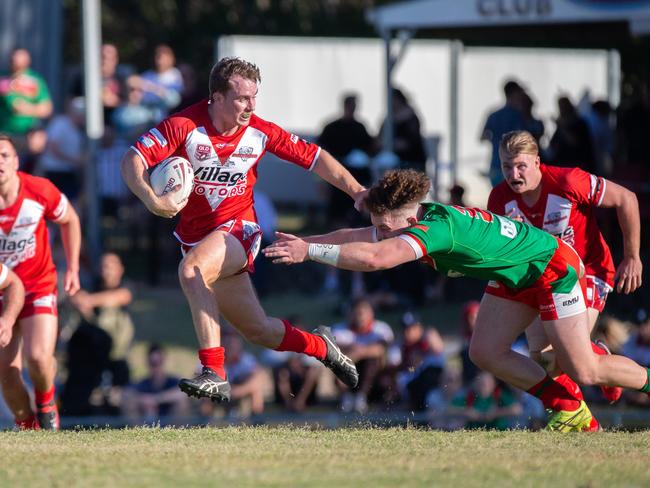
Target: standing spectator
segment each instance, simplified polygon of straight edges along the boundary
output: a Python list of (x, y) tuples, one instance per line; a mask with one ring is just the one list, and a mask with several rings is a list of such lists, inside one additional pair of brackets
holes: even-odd
[(525, 129), (536, 139), (538, 146), (544, 134), (544, 123), (533, 115), (533, 111), (534, 101), (528, 93), (522, 90), (521, 97), (521, 108)]
[(156, 47), (154, 57), (154, 62), (155, 68), (144, 72), (141, 76), (143, 81), (142, 86), (144, 91), (143, 104), (162, 109), (165, 116), (172, 109), (179, 105), (183, 88), (183, 79), (181, 73), (175, 66), (175, 56), (173, 50), (167, 45), (161, 44)]
[(47, 126), (47, 143), (45, 151), (41, 157), (39, 170), (51, 181), (74, 203), (81, 192), (82, 178), (85, 162), (84, 134), (82, 129), (85, 122), (85, 103), (83, 98), (78, 97), (70, 100), (67, 105), (66, 113), (53, 118)]
[(29, 130), (26, 135), (26, 146), (23, 153), (19, 155), (21, 164), (21, 170), (29, 174), (33, 174), (39, 165), (40, 159), (45, 150), (47, 143), (47, 132), (42, 128), (37, 126)]
[(128, 149), (128, 145), (121, 139), (116, 137), (115, 128), (106, 125), (100, 148), (97, 154), (97, 174), (98, 192), (101, 198), (101, 206), (102, 216), (106, 216), (117, 218), (119, 214), (119, 209), (126, 203), (130, 196), (129, 190), (121, 177), (119, 165), (114, 162), (119, 160), (124, 153)]
[(494, 186), (503, 180), (499, 155), (499, 144), (503, 135), (508, 132), (515, 130), (523, 130), (525, 126), (521, 109), (522, 105), (523, 89), (516, 81), (511, 80), (506, 82), (503, 89), (505, 96), (505, 105), (488, 116), (481, 137), (481, 141), (489, 141), (492, 145), (492, 153), (489, 171), (489, 176), (492, 186)]
[(376, 381), (384, 367), (387, 347), (394, 341), (393, 331), (387, 323), (376, 319), (371, 303), (366, 298), (360, 298), (353, 302), (346, 322), (334, 325), (332, 330), (337, 341), (341, 348), (356, 365), (359, 372), (359, 386), (353, 393), (347, 392), (343, 395), (341, 407), (344, 412), (354, 410), (358, 413), (365, 413), (368, 409), (368, 399), (372, 392), (375, 397), (382, 398), (386, 392), (375, 391)]
[(153, 422), (165, 416), (186, 416), (189, 412), (189, 400), (177, 387), (179, 379), (166, 371), (166, 357), (164, 349), (159, 344), (152, 344), (149, 348), (147, 356), (147, 362), (149, 374), (145, 379), (135, 384), (125, 392), (123, 408), (126, 415), (132, 418), (141, 416), (148, 422)]
[(445, 366), (444, 345), (442, 338), (435, 328), (426, 328), (417, 314), (406, 312), (402, 317), (401, 322), (403, 333), (403, 340), (401, 346), (401, 361), (397, 381), (401, 394), (409, 400), (409, 409), (413, 411), (424, 411), (427, 407), (426, 400), (430, 391), (438, 387)]
[(470, 388), (460, 393), (452, 400), (450, 412), (459, 414), (465, 418), (464, 428), (471, 429), (481, 428), (488, 429), (505, 430), (512, 427), (511, 422), (512, 418), (521, 415), (522, 409), (515, 396), (507, 387), (499, 385), (493, 375), (485, 371), (481, 371), (474, 379)]
[(50, 116), (53, 108), (48, 89), (44, 79), (30, 68), (31, 64), (31, 55), (26, 49), (16, 48), (11, 55), (10, 75), (0, 78), (0, 132), (10, 134), (15, 140), (19, 153), (24, 149), (26, 132), (38, 125), (39, 121)]
[(143, 105), (143, 98), (144, 94), (143, 87), (143, 81), (141, 77), (137, 75), (130, 75), (125, 82), (126, 92), (126, 101), (112, 112), (112, 123), (120, 139), (128, 143), (132, 143), (152, 125), (158, 123), (164, 116), (165, 110), (159, 106)]
[(603, 175), (610, 175), (612, 168), (612, 160), (614, 151), (615, 139), (614, 129), (612, 125), (611, 118), (612, 109), (607, 100), (600, 100), (593, 103), (585, 117), (593, 145), (593, 150), (595, 161), (595, 168), (597, 173)]
[(122, 282), (124, 267), (119, 256), (113, 253), (106, 253), (100, 258), (100, 282), (94, 291), (81, 290), (69, 301), (76, 312), (67, 324), (65, 328), (76, 328), (72, 334), (68, 343), (68, 377), (62, 397), (62, 401), (65, 412), (72, 415), (85, 415), (96, 413), (90, 403), (90, 397), (94, 389), (98, 387), (104, 376), (108, 373), (110, 386), (106, 400), (107, 406), (114, 407), (120, 404), (118, 400), (111, 403), (115, 397), (120, 398), (121, 388), (130, 383), (130, 371), (127, 358), (134, 335), (134, 327), (128, 308), (132, 300), (132, 294), (129, 288)]
[[(421, 125), (417, 114), (404, 93), (399, 89), (393, 87), (392, 94), (393, 116), (393, 151), (399, 157), (401, 168), (412, 168), (426, 173), (426, 163), (427, 157), (423, 139), (421, 133)], [(381, 132), (383, 133), (386, 121), (382, 125)]]
[(568, 97), (563, 96), (558, 99), (559, 116), (556, 121), (557, 127), (549, 143), (549, 157), (559, 166), (576, 166), (590, 173), (596, 172), (594, 157), (593, 146), (589, 129), (586, 122), (580, 116), (572, 102)]

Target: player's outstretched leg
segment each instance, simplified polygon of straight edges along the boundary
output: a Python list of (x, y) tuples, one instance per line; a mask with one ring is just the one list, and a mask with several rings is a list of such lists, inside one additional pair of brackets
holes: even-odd
[(325, 357), (320, 361), (327, 367), (344, 383), (351, 388), (355, 388), (358, 384), (359, 374), (353, 361), (343, 353), (337, 345), (329, 327), (323, 326), (318, 326), (312, 333), (317, 336), (321, 337), (324, 341), (327, 347), (327, 352)]

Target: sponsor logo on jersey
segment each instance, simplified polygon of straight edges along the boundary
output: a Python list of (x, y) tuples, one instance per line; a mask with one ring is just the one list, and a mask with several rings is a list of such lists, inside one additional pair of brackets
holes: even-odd
[(543, 225), (547, 226), (548, 225), (556, 225), (565, 220), (569, 218), (569, 216), (560, 212), (552, 212), (554, 213), (549, 213), (544, 221)]
[(299, 138), (297, 135), (293, 134), (291, 134), (290, 137), (291, 142), (295, 144), (298, 142)]
[(222, 149), (228, 147), (233, 147), (236, 145), (232, 143), (219, 143), (214, 146), (218, 149)]
[(0, 215), (0, 224), (3, 224), (14, 220), (15, 219), (13, 216), (5, 215)]
[(0, 236), (0, 253), (10, 253), (18, 251), (18, 252), (22, 251), (26, 248), (35, 244), (35, 236), (33, 233), (29, 238), (21, 239), (17, 240)]
[(208, 145), (201, 144), (197, 144), (194, 155), (195, 159), (202, 161), (208, 159), (211, 155), (211, 147)]
[(155, 143), (154, 142), (152, 139), (144, 135), (138, 139), (138, 143), (139, 142), (147, 148), (149, 148), (153, 147)]
[(253, 147), (248, 146), (240, 147), (239, 152), (231, 154), (230, 157), (234, 157), (239, 158), (245, 162), (247, 162), (247, 159), (257, 159), (260, 155), (252, 153), (254, 151)]
[(152, 128), (149, 132), (151, 135), (158, 143), (161, 147), (165, 147), (168, 143), (166, 139), (158, 129), (154, 128)]
[(242, 172), (229, 171), (217, 166), (201, 166), (195, 170), (194, 175), (197, 181), (207, 183), (221, 183), (229, 186), (238, 184), (246, 180), (246, 174)]

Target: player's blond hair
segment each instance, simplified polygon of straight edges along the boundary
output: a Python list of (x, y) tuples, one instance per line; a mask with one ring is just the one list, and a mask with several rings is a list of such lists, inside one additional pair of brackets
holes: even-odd
[(225, 94), (230, 88), (229, 81), (234, 75), (239, 75), (246, 79), (259, 83), (261, 79), (260, 69), (254, 64), (237, 57), (226, 57), (217, 62), (211, 70), (209, 80), (209, 97), (211, 100), (215, 92)]
[(499, 147), (499, 155), (501, 160), (511, 160), (519, 154), (529, 154), (537, 156), (539, 153), (539, 148), (536, 140), (529, 132), (521, 130), (522, 131), (512, 131), (507, 133), (502, 136)]
[(365, 201), (365, 205), (369, 212), (377, 215), (381, 215), (394, 210), (400, 209), (411, 204), (423, 202), (431, 186), (431, 182), (428, 176), (421, 172), (410, 169), (405, 170), (393, 170), (389, 171), (377, 182), (371, 187)]

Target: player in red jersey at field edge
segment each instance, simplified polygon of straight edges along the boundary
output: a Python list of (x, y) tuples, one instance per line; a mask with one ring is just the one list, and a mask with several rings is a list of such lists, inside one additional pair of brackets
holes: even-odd
[[(14, 145), (9, 137), (0, 134), (0, 261), (15, 272), (24, 284), (25, 292), (24, 306), (19, 312), (11, 341), (0, 349), (0, 378), (5, 401), (15, 416), (16, 424), (22, 428), (39, 428), (57, 431), (59, 427), (59, 416), (56, 403), (54, 382), (56, 367), (54, 352), (58, 334), (57, 305), (57, 276), (50, 249), (46, 220), (52, 221), (59, 226), (66, 258), (67, 266), (63, 281), (64, 289), (68, 295), (74, 295), (79, 289), (79, 260), (81, 233), (78, 215), (63, 194), (48, 180), (18, 171), (19, 162)], [(31, 411), (30, 398), (22, 379), (23, 359), (27, 364), (29, 375), (34, 386), (36, 412)]]
[(619, 386), (650, 392), (650, 370), (623, 356), (594, 354), (591, 348), (585, 298), (584, 266), (573, 248), (556, 237), (532, 226), (479, 209), (422, 202), (431, 186), (427, 175), (410, 170), (389, 172), (369, 190), (365, 204), (371, 214), (373, 227), (361, 229), (345, 229), (328, 234), (301, 239), (287, 234), (277, 234), (280, 239), (263, 251), (277, 263), (291, 264), (311, 260), (354, 271), (373, 271), (391, 268), (410, 261), (419, 260), (452, 277), (465, 275), (489, 281), (482, 299), (470, 345), (469, 356), (475, 364), (514, 386), (540, 398), (549, 412), (548, 430), (566, 431), (593, 430), (593, 417), (586, 404), (564, 384), (550, 377), (542, 367), (530, 358), (512, 350), (514, 341), (538, 315), (555, 349), (558, 365), (574, 379), (585, 384)]
[[(210, 398), (216, 401), (229, 401), (230, 389), (224, 369), (224, 350), (220, 344), (219, 314), (221, 314), (251, 342), (276, 350), (301, 352), (318, 358), (349, 386), (355, 386), (359, 378), (354, 364), (340, 352), (327, 328), (320, 327), (311, 333), (301, 331), (285, 320), (267, 317), (256, 296), (249, 275), (261, 243), (261, 233), (253, 206), (253, 188), (257, 178), (257, 163), (266, 151), (308, 170), (312, 170), (326, 181), (345, 192), (358, 204), (366, 191), (328, 152), (254, 115), (260, 74), (256, 65), (237, 58), (223, 58), (212, 68), (209, 81), (209, 98), (167, 118), (140, 138), (122, 160), (122, 173), (127, 184), (153, 214), (170, 218), (180, 212), (180, 219), (175, 234), (185, 255), (179, 266), (179, 280), (190, 307), (200, 348), (198, 354), (203, 367), (202, 373), (192, 379), (182, 379), (178, 386), (189, 395)], [(194, 189), (187, 202), (175, 203), (173, 192), (161, 197), (155, 195), (149, 183), (148, 170), (174, 154), (188, 159), (194, 170)]]
[[(549, 166), (541, 164), (536, 140), (527, 131), (514, 131), (503, 135), (499, 150), (504, 181), (492, 190), (488, 203), (488, 210), (531, 224), (558, 237), (572, 246), (585, 264), (587, 283), (586, 296), (590, 331), (594, 329), (599, 313), (603, 310), (608, 294), (616, 284), (616, 291), (628, 294), (634, 291), (641, 285), (642, 267), (640, 256), (640, 218), (637, 198), (634, 193), (617, 184), (579, 169)], [(623, 236), (624, 252), (623, 259), (616, 270), (608, 247), (599, 229), (595, 214), (596, 207), (615, 208)], [(549, 341), (538, 319), (526, 331), (531, 357), (548, 367), (550, 374), (559, 374), (555, 367)], [(612, 403), (621, 397), (621, 388), (605, 387), (601, 389), (605, 397)], [(609, 350), (603, 342), (592, 343), (593, 350), (598, 354), (608, 354)], [(568, 380), (565, 375), (561, 379)]]

